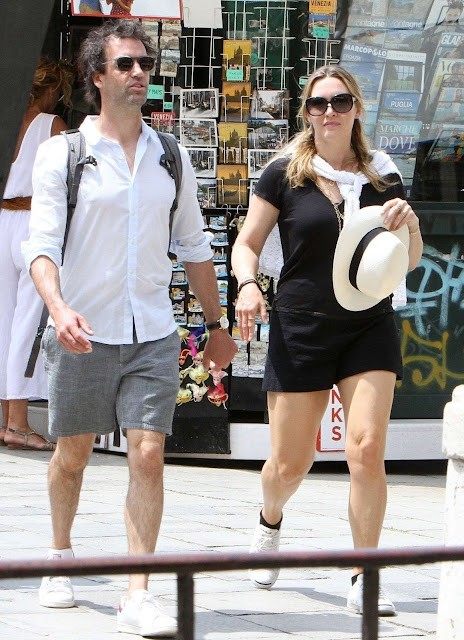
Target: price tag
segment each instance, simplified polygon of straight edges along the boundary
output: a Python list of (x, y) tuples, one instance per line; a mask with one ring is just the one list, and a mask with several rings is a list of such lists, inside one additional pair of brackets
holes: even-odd
[(172, 111), (173, 109), (173, 102), (171, 101), (167, 101), (163, 102), (163, 109), (166, 111)]
[(315, 26), (313, 28), (313, 37), (323, 39), (328, 39), (329, 37), (329, 27), (325, 27)]
[(239, 68), (241, 69), (227, 69), (227, 71), (226, 75), (227, 81), (243, 81), (243, 68)]
[(163, 85), (157, 85), (149, 84), (148, 87), (148, 91), (147, 98), (153, 100), (162, 100), (164, 96), (164, 89)]

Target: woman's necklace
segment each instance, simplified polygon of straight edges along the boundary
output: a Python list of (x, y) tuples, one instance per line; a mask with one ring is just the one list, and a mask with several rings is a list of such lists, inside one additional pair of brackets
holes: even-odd
[[(332, 195), (329, 191), (322, 187), (323, 182), (321, 180), (319, 183), (319, 187), (323, 193), (331, 203), (334, 208), (336, 214), (338, 225), (339, 230), (339, 234), (340, 234), (343, 226), (344, 214), (340, 211), (339, 206), (343, 201), (338, 202), (338, 203), (334, 201)], [(324, 178), (329, 186), (331, 188), (335, 186), (336, 182), (331, 180), (327, 178)]]

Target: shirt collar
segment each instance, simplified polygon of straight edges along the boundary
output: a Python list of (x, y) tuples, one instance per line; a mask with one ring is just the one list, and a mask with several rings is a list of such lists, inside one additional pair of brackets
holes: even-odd
[[(98, 129), (95, 125), (95, 122), (99, 115), (88, 115), (81, 124), (80, 129), (85, 136), (86, 140), (90, 145), (95, 146), (100, 142), (105, 139)], [(155, 131), (142, 120), (142, 125), (140, 139), (146, 142), (150, 139), (156, 140), (157, 138)]]

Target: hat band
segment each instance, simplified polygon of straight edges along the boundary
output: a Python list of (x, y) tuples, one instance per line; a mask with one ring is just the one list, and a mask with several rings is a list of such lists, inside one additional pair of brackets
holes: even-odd
[(370, 242), (378, 235), (383, 232), (387, 232), (387, 229), (381, 227), (377, 227), (368, 232), (360, 241), (353, 254), (349, 270), (349, 280), (352, 286), (358, 290), (357, 281), (357, 274), (361, 260), (366, 249)]

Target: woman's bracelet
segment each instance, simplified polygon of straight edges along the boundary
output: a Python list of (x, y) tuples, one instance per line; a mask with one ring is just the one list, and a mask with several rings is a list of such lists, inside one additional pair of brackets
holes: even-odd
[(237, 294), (238, 296), (244, 286), (251, 283), (255, 283), (258, 287), (260, 290), (259, 284), (256, 278), (254, 277), (248, 277), (250, 278), (246, 278), (243, 280), (238, 284)]

